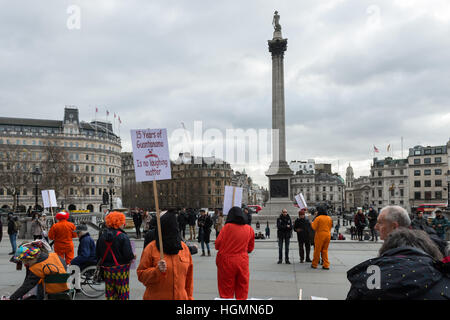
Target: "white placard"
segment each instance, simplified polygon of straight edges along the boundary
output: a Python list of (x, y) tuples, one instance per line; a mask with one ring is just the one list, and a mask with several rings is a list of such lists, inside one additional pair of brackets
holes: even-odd
[(42, 190), (41, 192), (44, 205), (44, 208), (57, 207), (58, 207), (58, 205), (56, 199), (55, 191), (53, 190)]
[(299, 207), (299, 209), (303, 209), (303, 208), (307, 209), (307, 204), (302, 193), (301, 193), (296, 196), (295, 197), (296, 200)]
[(155, 180), (164, 180), (171, 179), (171, 167), (168, 144), (167, 131), (166, 129), (139, 129), (135, 130), (131, 130), (131, 135), (136, 182), (150, 181)]
[[(239, 187), (229, 186), (225, 186), (224, 202), (223, 209), (223, 215), (227, 215), (229, 210), (234, 206), (241, 207), (242, 203), (243, 188)], [(233, 197), (233, 189), (234, 191), (234, 200)]]

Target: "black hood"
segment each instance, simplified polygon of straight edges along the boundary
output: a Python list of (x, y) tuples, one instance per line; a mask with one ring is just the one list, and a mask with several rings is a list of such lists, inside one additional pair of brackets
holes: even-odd
[(241, 208), (239, 207), (233, 207), (229, 210), (225, 224), (226, 223), (232, 223), (240, 225), (242, 225), (246, 224), (246, 218)]
[[(181, 240), (181, 236), (179, 232), (178, 227), (177, 219), (175, 211), (168, 211), (160, 218), (162, 238), (163, 246), (163, 250), (165, 254), (177, 254), (179, 250), (182, 250)], [(160, 246), (159, 241), (158, 231), (156, 227), (155, 232), (155, 238), (158, 251)]]
[[(441, 282), (448, 283), (450, 279), (435, 268), (436, 262), (433, 258), (421, 250), (416, 248), (408, 247), (401, 247), (386, 251), (382, 256), (368, 260), (354, 267), (347, 272), (347, 277), (351, 284), (351, 288), (346, 299), (391, 300), (414, 299), (421, 299), (425, 297), (432, 298), (435, 294), (437, 299), (442, 299), (440, 290), (429, 290)], [(380, 289), (369, 289), (367, 285), (367, 280), (373, 273), (367, 273), (369, 266), (376, 266), (380, 267), (381, 277)]]

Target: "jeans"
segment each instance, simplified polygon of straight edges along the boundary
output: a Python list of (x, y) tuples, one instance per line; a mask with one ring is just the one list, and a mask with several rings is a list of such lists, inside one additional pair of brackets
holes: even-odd
[(279, 261), (282, 261), (283, 241), (285, 244), (285, 261), (289, 261), (289, 249), (290, 237), (288, 236), (285, 237), (280, 237), (278, 238), (279, 254)]
[(17, 248), (16, 242), (17, 234), (18, 233), (14, 233), (10, 235), (9, 236), (12, 249), (12, 252), (14, 252), (14, 254)]
[(371, 240), (375, 240), (374, 239), (377, 241), (378, 241), (378, 237), (377, 232), (375, 229), (375, 226), (371, 227), (370, 226), (371, 236), (372, 237)]

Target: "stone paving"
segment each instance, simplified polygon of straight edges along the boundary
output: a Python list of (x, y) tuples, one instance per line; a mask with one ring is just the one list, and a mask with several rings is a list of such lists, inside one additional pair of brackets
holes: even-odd
[[(350, 286), (345, 273), (355, 265), (377, 255), (382, 242), (334, 241), (330, 242), (329, 257), (331, 264), (331, 269), (327, 271), (320, 268), (312, 269), (309, 263), (299, 263), (298, 247), (296, 237), (292, 238), (290, 248), (290, 265), (284, 264), (277, 265), (278, 255), (278, 249), (276, 239), (276, 231), (272, 230), (272, 239), (256, 240), (255, 249), (250, 255), (250, 279), (249, 298), (284, 300), (298, 300), (300, 288), (304, 299), (309, 299), (313, 296), (325, 297), (335, 300), (341, 300), (345, 299)], [(218, 297), (217, 282), (217, 269), (215, 263), (215, 252), (213, 239), (211, 244), (212, 256), (201, 257), (201, 248), (198, 254), (193, 255), (194, 269), (194, 299), (199, 300), (210, 300)], [(0, 244), (0, 295), (7, 295), (12, 293), (20, 286), (25, 276), (25, 271), (16, 271), (15, 264), (9, 262), (11, 249), (8, 235), (4, 231), (3, 238)], [(130, 271), (130, 299), (141, 300), (146, 288), (137, 280), (136, 269)], [(131, 239), (135, 241), (138, 264), (143, 247), (143, 240)], [(77, 294), (77, 299), (87, 300), (82, 294)], [(78, 245), (78, 240), (74, 239), (75, 253)], [(24, 240), (17, 240), (18, 244)], [(92, 238), (97, 239), (94, 233)]]

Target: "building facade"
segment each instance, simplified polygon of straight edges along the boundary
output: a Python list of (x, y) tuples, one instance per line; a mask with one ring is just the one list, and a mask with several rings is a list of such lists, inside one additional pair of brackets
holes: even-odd
[(415, 208), (421, 204), (426, 203), (440, 204), (441, 203), (446, 204), (448, 200), (448, 173), (449, 167), (448, 144), (439, 146), (417, 146), (410, 148), (408, 158), (410, 187), (409, 198), (412, 208)]
[(296, 195), (302, 193), (308, 206), (315, 206), (319, 204), (326, 204), (335, 211), (341, 211), (343, 207), (344, 203), (343, 199), (344, 195), (345, 185), (343, 179), (336, 174), (331, 174), (320, 172), (322, 173), (310, 174), (300, 174), (298, 173), (291, 178), (291, 191), (292, 189), (291, 199), (294, 201)]
[(369, 176), (371, 187), (371, 205), (379, 211), (382, 208), (388, 205), (398, 205), (405, 208), (409, 213), (411, 209), (409, 199), (409, 192), (410, 188), (409, 181), (409, 176), (408, 159), (394, 159), (391, 157), (387, 157), (384, 159), (380, 159), (374, 158), (371, 166), (370, 177)]
[(345, 211), (352, 211), (358, 208), (368, 209), (371, 204), (371, 189), (370, 180), (368, 176), (362, 176), (355, 179), (353, 169), (349, 163), (346, 172), (346, 177), (345, 200)]
[(38, 205), (42, 206), (41, 190), (54, 189), (57, 197), (58, 206), (71, 210), (79, 210), (100, 211), (104, 196), (110, 198), (108, 181), (112, 181), (114, 198), (121, 198), (121, 139), (113, 132), (111, 123), (97, 121), (85, 122), (79, 120), (79, 112), (77, 108), (65, 107), (63, 120), (47, 120), (0, 117), (0, 206), (9, 208), (34, 206), (36, 201), (36, 185), (33, 181), (31, 172), (38, 168), (42, 173), (41, 179), (37, 187)]
[[(172, 179), (157, 181), (157, 187), (159, 206), (161, 209), (178, 208), (222, 208), (225, 188), (225, 185), (231, 185), (232, 181), (232, 170), (230, 164), (213, 157), (207, 158), (208, 157), (201, 158), (192, 156), (188, 153), (180, 153), (178, 158), (174, 161), (171, 161), (171, 167)], [(139, 207), (154, 210), (155, 206), (152, 182), (142, 182), (136, 183), (134, 169), (134, 165), (132, 153), (122, 153), (123, 187), (124, 198), (123, 203), (125, 207)]]

